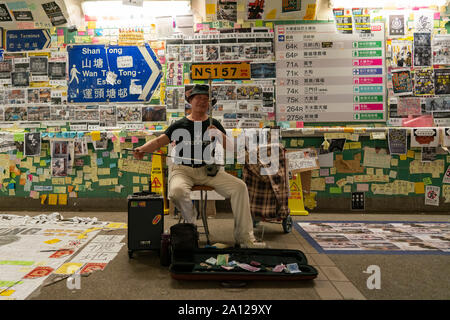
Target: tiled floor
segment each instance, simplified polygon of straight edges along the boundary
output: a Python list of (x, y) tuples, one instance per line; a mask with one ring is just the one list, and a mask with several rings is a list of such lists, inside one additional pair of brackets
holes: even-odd
[[(43, 288), (34, 294), (33, 299), (188, 299), (203, 300), (209, 299), (262, 300), (270, 299), (291, 300), (310, 300), (331, 299), (335, 300), (352, 299), (362, 300), (369, 299), (425, 299), (434, 297), (438, 299), (450, 299), (448, 288), (449, 283), (448, 274), (449, 256), (427, 256), (419, 257), (387, 255), (382, 256), (360, 255), (328, 255), (319, 253), (295, 230), (288, 234), (284, 233), (280, 223), (264, 223), (264, 240), (270, 248), (298, 249), (305, 253), (309, 263), (319, 271), (318, 278), (310, 281), (252, 281), (242, 288), (225, 288), (219, 281), (180, 281), (172, 279), (167, 268), (160, 266), (158, 256), (154, 253), (138, 253), (134, 259), (129, 260), (126, 247), (122, 248), (118, 255), (103, 271), (95, 273), (83, 280), (83, 290), (75, 292), (67, 289), (64, 282)], [(294, 220), (401, 220), (446, 221), (450, 219), (442, 216), (404, 216), (380, 215), (376, 217), (360, 215), (320, 215), (316, 214), (306, 217), (294, 217)], [(231, 214), (220, 214), (213, 218), (208, 219), (212, 244), (219, 243), (234, 245), (233, 236), (233, 222)], [(95, 217), (104, 221), (127, 222), (126, 212), (74, 212), (64, 213), (64, 217), (79, 216)], [(379, 264), (383, 271), (382, 290), (368, 290), (366, 286), (367, 275), (362, 272), (371, 264)], [(174, 217), (165, 216), (165, 229), (178, 222)], [(205, 236), (200, 236), (200, 247), (206, 243)]]

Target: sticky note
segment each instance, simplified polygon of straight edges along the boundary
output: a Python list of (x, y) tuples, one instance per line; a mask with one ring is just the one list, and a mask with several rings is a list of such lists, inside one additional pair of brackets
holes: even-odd
[(430, 177), (425, 177), (427, 178), (423, 178), (423, 181), (424, 185), (431, 185), (432, 183), (432, 181)]
[(140, 177), (138, 176), (133, 176), (133, 183), (135, 184), (139, 184), (140, 182)]
[(131, 142), (134, 143), (138, 143), (139, 141), (140, 140), (136, 137), (134, 135), (131, 139)]
[(396, 179), (397, 175), (397, 172), (395, 171), (390, 171), (389, 176), (391, 178)]
[(369, 190), (369, 184), (357, 184), (357, 191), (360, 192), (368, 192)]
[(405, 160), (407, 159), (407, 155), (400, 155), (400, 160), (404, 161)]
[(125, 143), (126, 139), (125, 141), (125, 137), (120, 137), (120, 143)]
[(41, 201), (41, 205), (45, 204), (45, 200), (47, 199), (47, 195), (45, 194), (40, 196)]
[(58, 198), (57, 194), (49, 194), (48, 198), (49, 198), (48, 204), (51, 205), (55, 205), (57, 204), (57, 200)]
[(398, 159), (391, 159), (391, 166), (398, 166)]
[(67, 194), (60, 194), (58, 195), (59, 205), (67, 205)]
[(417, 194), (424, 194), (425, 192), (425, 186), (423, 182), (416, 182), (415, 184), (414, 182), (415, 192)]
[(406, 157), (407, 156), (409, 158), (414, 158), (414, 156), (415, 152), (411, 150), (408, 150), (407, 153)]
[(98, 158), (97, 161), (97, 165), (103, 165), (103, 158)]
[(316, 11), (316, 4), (308, 4), (306, 14), (303, 18), (303, 20), (314, 20), (315, 15)]
[(48, 240), (43, 243), (49, 244), (52, 244), (57, 243), (61, 241), (60, 239), (50, 239), (52, 240)]
[(276, 19), (277, 10), (275, 9), (271, 10), (271, 11), (267, 13), (266, 18), (268, 20), (272, 20)]
[(24, 140), (24, 133), (15, 133), (14, 136), (14, 141), (21, 142), (25, 141)]
[(53, 272), (56, 274), (72, 274), (76, 272), (77, 270), (81, 268), (83, 264), (81, 263), (65, 263), (55, 271)]
[(330, 187), (330, 193), (333, 194), (340, 194), (342, 193), (341, 188), (337, 187)]
[(16, 290), (12, 290), (10, 289), (8, 290), (2, 290), (0, 294), (0, 296), (8, 296), (12, 295), (15, 291)]
[(99, 141), (101, 139), (100, 135), (100, 131), (92, 131), (91, 134), (92, 140), (95, 141)]
[(216, 4), (214, 3), (210, 4), (206, 4), (206, 14), (211, 15), (215, 14), (216, 12)]

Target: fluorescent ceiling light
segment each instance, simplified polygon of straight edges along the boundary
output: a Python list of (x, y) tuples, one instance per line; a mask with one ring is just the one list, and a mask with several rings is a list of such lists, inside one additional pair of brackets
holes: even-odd
[(191, 13), (190, 9), (190, 1), (144, 1), (143, 7), (139, 7), (127, 5), (123, 5), (121, 0), (119, 1), (85, 1), (81, 4), (85, 15), (96, 17), (102, 19), (108, 20), (112, 18), (125, 19), (135, 19), (139, 20), (150, 19), (160, 16), (169, 16), (186, 15)]

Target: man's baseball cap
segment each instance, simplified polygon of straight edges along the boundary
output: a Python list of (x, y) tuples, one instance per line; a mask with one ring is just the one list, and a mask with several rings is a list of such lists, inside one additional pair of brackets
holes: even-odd
[(204, 94), (209, 96), (209, 87), (208, 85), (200, 84), (196, 84), (192, 89), (186, 92), (185, 97), (186, 101), (190, 103), (190, 102), (193, 97), (194, 96), (200, 94)]

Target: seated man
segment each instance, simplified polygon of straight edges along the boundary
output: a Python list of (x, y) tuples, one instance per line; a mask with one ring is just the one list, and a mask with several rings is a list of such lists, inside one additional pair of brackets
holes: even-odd
[(234, 219), (234, 236), (237, 246), (253, 248), (266, 246), (261, 242), (257, 242), (254, 236), (248, 193), (246, 185), (243, 181), (225, 172), (222, 166), (215, 176), (208, 176), (205, 162), (210, 160), (203, 157), (204, 151), (211, 143), (211, 139), (206, 139), (205, 132), (207, 132), (226, 148), (226, 132), (218, 120), (212, 118), (212, 125), (208, 116), (209, 102), (209, 87), (205, 85), (195, 85), (193, 89), (186, 93), (186, 99), (192, 106), (191, 114), (175, 122), (167, 128), (164, 134), (140, 147), (136, 148), (134, 154), (137, 159), (142, 159), (144, 153), (152, 153), (173, 141), (176, 143), (175, 149), (178, 153), (169, 176), (169, 197), (180, 211), (186, 222), (195, 223), (195, 217), (192, 202), (190, 198), (191, 189), (193, 185), (204, 185), (214, 187), (216, 192), (226, 198), (231, 198), (231, 203)]

